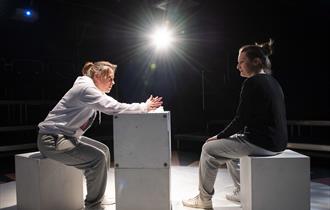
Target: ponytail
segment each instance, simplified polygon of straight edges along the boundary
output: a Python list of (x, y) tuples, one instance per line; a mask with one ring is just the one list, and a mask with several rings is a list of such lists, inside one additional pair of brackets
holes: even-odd
[(91, 77), (93, 76), (92, 72), (94, 73), (92, 70), (92, 68), (94, 64), (91, 62), (86, 62), (82, 70), (82, 75)]

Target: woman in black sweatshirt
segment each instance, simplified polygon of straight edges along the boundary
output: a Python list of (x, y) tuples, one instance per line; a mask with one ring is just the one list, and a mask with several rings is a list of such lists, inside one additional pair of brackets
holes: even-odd
[(199, 173), (199, 193), (196, 197), (183, 201), (183, 205), (196, 208), (212, 208), (212, 197), (214, 193), (214, 187), (217, 171), (220, 165), (226, 163), (229, 172), (234, 182), (235, 188), (232, 194), (225, 195), (227, 199), (240, 202), (240, 186), (238, 161), (240, 157), (251, 155), (262, 156), (269, 156), (278, 154), (285, 150), (287, 143), (287, 126), (285, 108), (284, 95), (281, 86), (271, 74), (271, 64), (269, 57), (272, 53), (272, 46), (273, 42), (271, 39), (268, 43), (242, 46), (239, 51), (237, 68), (240, 72), (240, 76), (246, 78), (242, 85), (239, 104), (235, 116), (226, 128), (216, 135), (208, 139), (203, 147), (200, 160)]

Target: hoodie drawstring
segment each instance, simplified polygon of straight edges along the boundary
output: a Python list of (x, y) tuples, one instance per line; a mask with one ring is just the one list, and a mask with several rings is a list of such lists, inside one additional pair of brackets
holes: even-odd
[(101, 123), (101, 113), (102, 112), (98, 111), (97, 110), (98, 114), (99, 126)]

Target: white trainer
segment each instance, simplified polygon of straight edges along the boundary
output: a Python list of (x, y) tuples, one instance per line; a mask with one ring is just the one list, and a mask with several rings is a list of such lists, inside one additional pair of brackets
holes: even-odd
[(231, 194), (226, 194), (226, 199), (231, 201), (240, 202), (240, 190), (239, 188), (235, 188)]
[(212, 199), (206, 200), (201, 199), (200, 195), (198, 195), (193, 198), (185, 200), (182, 201), (183, 205), (189, 207), (195, 208), (208, 209), (213, 209), (212, 203)]

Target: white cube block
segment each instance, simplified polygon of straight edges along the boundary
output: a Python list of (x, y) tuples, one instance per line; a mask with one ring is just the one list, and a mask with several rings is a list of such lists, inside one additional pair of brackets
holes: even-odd
[(116, 210), (171, 210), (170, 197), (170, 168), (158, 169), (124, 169), (116, 168), (115, 173), (116, 199)]
[(38, 152), (19, 154), (15, 156), (16, 183), (17, 201), (17, 208), (21, 210), (76, 210), (80, 209), (84, 206), (83, 189), (83, 175), (81, 171), (73, 167), (66, 166), (58, 162), (45, 158)]
[(163, 113), (131, 114), (122, 114), (114, 115), (114, 156), (115, 166), (121, 168), (160, 168), (169, 167), (171, 156), (171, 148), (170, 139), (171, 135), (170, 130), (170, 112), (165, 112)]
[(170, 124), (170, 112), (163, 113), (129, 114), (119, 114), (114, 116), (114, 147), (116, 202), (116, 210), (171, 210), (170, 199), (170, 165), (171, 161)]
[(285, 150), (284, 152), (276, 156), (258, 157), (244, 157), (240, 159), (241, 198), (241, 202), (244, 210), (310, 210), (310, 162), (309, 157), (290, 150)]

